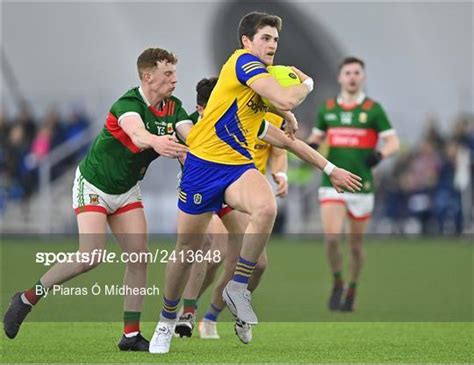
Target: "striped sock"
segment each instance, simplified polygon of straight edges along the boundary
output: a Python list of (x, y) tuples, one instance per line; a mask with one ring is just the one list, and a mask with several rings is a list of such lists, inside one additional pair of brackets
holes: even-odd
[(22, 294), (21, 298), (22, 300), (25, 304), (36, 305), (39, 300), (44, 296), (45, 292), (45, 288), (42, 284), (40, 280), (38, 280), (38, 282), (31, 288), (27, 290)]
[(140, 320), (141, 312), (125, 311), (123, 316), (124, 324), (124, 333), (126, 337), (132, 337), (137, 335), (140, 331)]
[(238, 282), (244, 284), (248, 284), (249, 279), (251, 276), (256, 265), (256, 262), (250, 262), (239, 256), (239, 259), (237, 264), (236, 267), (233, 278), (233, 281)]
[(210, 321), (212, 321), (216, 322), (217, 320), (217, 318), (223, 309), (223, 308), (221, 309), (216, 306), (212, 303), (211, 303), (209, 308), (204, 318)]
[(337, 287), (342, 287), (343, 285), (342, 274), (339, 270), (339, 272), (334, 272), (333, 274), (334, 282), (334, 286)]
[(195, 314), (197, 307), (197, 299), (183, 299), (183, 314), (190, 313)]
[(166, 319), (173, 320), (175, 320), (177, 316), (177, 308), (180, 301), (180, 298), (179, 298), (175, 300), (170, 300), (165, 297), (163, 297), (163, 308), (161, 312), (162, 317)]

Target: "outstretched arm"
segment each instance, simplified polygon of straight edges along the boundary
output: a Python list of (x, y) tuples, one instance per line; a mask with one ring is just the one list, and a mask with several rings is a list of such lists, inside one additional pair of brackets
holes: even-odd
[(158, 153), (163, 156), (171, 158), (175, 158), (187, 152), (188, 148), (178, 143), (176, 137), (169, 135), (158, 136), (151, 133), (146, 129), (142, 120), (138, 115), (131, 115), (123, 118), (120, 122), (120, 126), (123, 130), (130, 138), (135, 146), (141, 149), (153, 148)]
[(286, 149), (294, 153), (300, 158), (326, 173), (329, 177), (333, 185), (338, 192), (342, 193), (345, 189), (354, 192), (361, 190), (362, 185), (360, 177), (345, 170), (337, 167), (330, 162), (319, 153), (302, 141), (298, 139), (291, 139), (280, 130), (272, 125), (268, 125), (266, 135), (260, 138), (274, 146)]

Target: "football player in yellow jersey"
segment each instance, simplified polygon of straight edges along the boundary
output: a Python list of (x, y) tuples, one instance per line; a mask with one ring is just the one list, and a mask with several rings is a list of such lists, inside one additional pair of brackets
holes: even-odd
[[(194, 263), (190, 275), (183, 293), (183, 310), (176, 324), (175, 332), (182, 337), (191, 337), (194, 326), (197, 300), (214, 281), (217, 270), (225, 259), (225, 268), (214, 288), (212, 301), (207, 312), (199, 326), (200, 337), (206, 339), (219, 339), (216, 323), (219, 314), (225, 306), (222, 297), (222, 290), (232, 277), (241, 247), (242, 235), (248, 223), (248, 215), (237, 211), (228, 206), (224, 206), (217, 214), (212, 217), (208, 230), (210, 240), (205, 240), (202, 250), (205, 254), (220, 251), (220, 262), (206, 261)], [(277, 184), (275, 196), (284, 198), (288, 193), (287, 170), (287, 151), (281, 148), (275, 147), (263, 140), (257, 139), (253, 160), (258, 170), (265, 175), (269, 160), (273, 178)], [(217, 78), (201, 79), (196, 87), (197, 95), (197, 115), (202, 116), (204, 110)], [(265, 270), (267, 261), (265, 249), (259, 258), (248, 287), (251, 292), (256, 289)], [(263, 134), (267, 122), (279, 129), (283, 129), (284, 118), (271, 113), (267, 113), (260, 129)], [(251, 326), (236, 322), (235, 330), (242, 342), (249, 343), (252, 336)], [(190, 116), (193, 120), (199, 117)]]
[[(276, 215), (276, 202), (270, 186), (264, 176), (256, 169), (252, 159), (253, 149), (262, 118), (268, 109), (260, 97), (266, 98), (287, 121), (286, 132), (293, 137), (298, 125), (291, 110), (300, 104), (313, 88), (313, 80), (298, 69), (293, 69), (303, 83), (283, 88), (267, 71), (265, 66), (272, 65), (278, 42), (278, 33), (281, 28), (281, 19), (276, 16), (254, 12), (244, 16), (239, 23), (239, 38), (242, 48), (234, 52), (221, 69), (218, 82), (210, 97), (204, 117), (189, 133), (186, 139), (190, 151), (185, 161), (178, 202), (178, 238), (175, 249), (179, 252), (192, 252), (201, 248), (203, 235), (206, 231), (213, 213), (220, 210), (224, 202), (239, 211), (250, 215), (234, 276), (224, 289), (223, 296), (231, 311), (239, 321), (250, 325), (259, 323), (251, 305), (250, 293), (247, 288), (250, 277), (271, 233)], [(168, 353), (175, 328), (177, 307), (192, 263), (186, 260), (169, 261), (167, 265), (162, 311), (150, 344), (150, 353)], [(356, 191), (360, 185), (356, 176), (342, 169), (337, 168), (319, 155), (316, 165), (330, 175), (336, 188)]]

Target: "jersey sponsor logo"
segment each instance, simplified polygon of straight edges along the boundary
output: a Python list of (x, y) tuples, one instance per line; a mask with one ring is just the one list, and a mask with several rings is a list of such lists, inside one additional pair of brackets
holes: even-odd
[(193, 200), (194, 204), (199, 205), (202, 203), (202, 195), (199, 193), (197, 193), (193, 195)]
[(250, 108), (255, 114), (261, 112), (268, 112), (269, 108), (269, 107), (262, 102), (257, 102), (252, 98), (247, 102), (246, 106)]
[(378, 139), (378, 135), (375, 129), (356, 128), (340, 127), (334, 127), (328, 129), (328, 139), (330, 147), (345, 147), (365, 149), (370, 149), (375, 148)]
[(252, 61), (243, 65), (242, 68), (246, 74), (250, 74), (251, 72), (261, 68), (265, 68), (264, 64), (260, 62), (256, 61)]
[(324, 115), (324, 119), (327, 121), (336, 121), (337, 119), (337, 115), (334, 113), (328, 113)]
[(89, 194), (89, 204), (94, 205), (98, 205), (99, 203), (99, 195), (95, 194)]
[(366, 123), (368, 119), (368, 117), (367, 113), (363, 112), (362, 111), (359, 115), (359, 122), (362, 123)]
[(352, 123), (352, 112), (342, 112), (340, 113), (341, 123), (347, 125)]

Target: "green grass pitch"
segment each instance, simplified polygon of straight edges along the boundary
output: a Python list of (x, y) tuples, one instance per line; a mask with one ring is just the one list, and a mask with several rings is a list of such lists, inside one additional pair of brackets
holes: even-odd
[[(233, 332), (233, 327), (228, 313), (223, 314), (218, 329), (222, 340), (200, 340), (197, 335), (190, 339), (174, 339), (169, 355), (152, 355), (145, 353), (122, 353), (115, 347), (121, 333), (122, 301), (121, 296), (53, 296), (43, 299), (33, 311), (15, 340), (9, 340), (3, 334), (0, 346), (2, 362), (9, 363), (216, 363), (317, 363), (321, 362), (386, 363), (472, 363), (474, 343), (473, 310), (473, 247), (470, 239), (420, 239), (369, 237), (366, 244), (368, 260), (359, 285), (357, 311), (353, 313), (331, 313), (326, 310), (326, 301), (332, 283), (324, 256), (324, 249), (320, 239), (273, 239), (268, 249), (269, 267), (253, 301), (261, 322), (254, 330), (254, 339), (250, 345), (242, 345)], [(36, 251), (75, 251), (75, 238), (63, 238), (53, 241), (29, 237), (25, 239), (5, 238), (1, 245), (2, 268), (2, 314), (13, 291), (30, 287), (45, 270), (44, 266), (33, 263)], [(89, 287), (95, 283), (119, 284), (123, 273), (123, 264), (103, 264), (96, 269), (64, 285), (72, 287)], [(161, 303), (161, 295), (146, 297), (143, 313), (142, 333), (150, 338)], [(152, 264), (149, 269), (149, 285), (155, 284), (162, 289), (164, 264)], [(208, 292), (200, 301), (200, 314), (206, 310), (209, 296)], [(158, 247), (172, 248), (172, 244), (151, 243), (151, 251)], [(112, 243), (107, 249), (116, 250)]]

